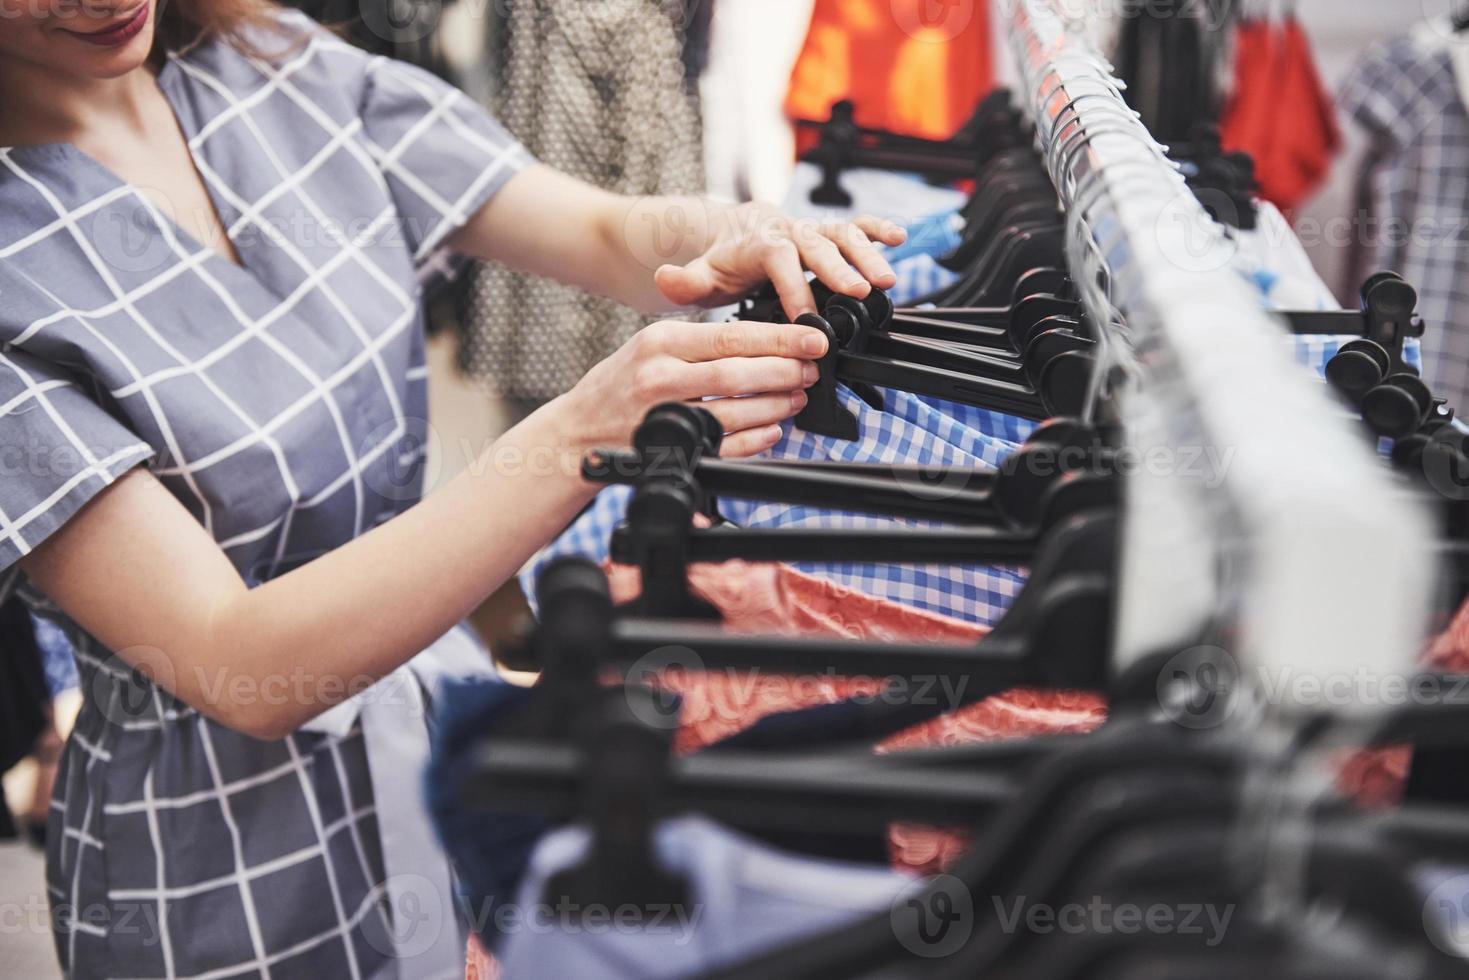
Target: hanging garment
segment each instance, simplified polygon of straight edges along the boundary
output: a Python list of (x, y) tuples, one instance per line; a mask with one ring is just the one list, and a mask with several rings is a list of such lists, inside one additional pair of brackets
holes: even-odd
[(974, 0), (817, 0), (807, 38), (792, 74), (785, 110), (792, 119), (825, 121), (835, 103), (847, 98), (855, 102), (857, 125), (891, 132), (934, 139), (948, 139), (967, 121), (981, 98), (993, 87), (993, 77), (988, 5)]
[[(691, 585), (722, 612), (727, 629), (741, 633), (840, 636), (853, 639), (942, 644), (978, 644), (988, 632), (986, 628), (861, 595), (814, 576), (801, 575), (779, 565), (733, 562), (691, 571)], [(832, 712), (845, 705), (884, 700), (884, 684), (876, 678), (774, 675), (763, 672), (671, 669), (659, 674), (658, 685), (680, 697), (678, 748), (690, 752), (744, 743), (746, 735), (775, 719), (789, 749), (815, 743), (815, 734), (799, 734), (800, 728), (845, 723), (851, 716)], [(1083, 734), (1097, 729), (1107, 717), (1104, 699), (1089, 693), (1017, 688), (966, 705), (881, 739), (877, 752), (940, 747), (1046, 735)], [(969, 845), (967, 836), (927, 827), (894, 824), (889, 831), (890, 860), (895, 867), (924, 875), (940, 872)], [(615, 568), (611, 580), (615, 601), (629, 601), (638, 595), (636, 571)], [(966, 692), (935, 686), (927, 695), (955, 704)], [(849, 742), (871, 741), (849, 731)], [(766, 737), (757, 744), (768, 749), (772, 740)]]
[(1143, 13), (1115, 18), (1120, 21), (1114, 51), (1117, 75), (1125, 84), (1125, 97), (1154, 138), (1166, 144), (1188, 141), (1197, 123), (1217, 118), (1221, 96), (1224, 39), (1231, 5), (1225, 0), (1153, 0)]
[[(684, 73), (682, 33), (684, 5), (673, 0), (628, 0), (616, 3), (588, 3), (583, 0), (532, 0), (507, 6), (502, 77), (496, 109), (505, 126), (545, 164), (604, 189), (631, 196), (692, 193), (704, 185), (697, 106)], [(496, 265), (476, 266), (461, 314), (460, 367), (504, 398), (534, 406), (568, 391), (586, 371), (621, 347), (649, 318), (611, 300)]]
[(1365, 267), (1356, 271), (1357, 282), (1370, 272), (1389, 268), (1417, 286), (1425, 332), (1422, 341), (1425, 383), (1458, 411), (1469, 410), (1469, 308), (1462, 286), (1469, 274), (1469, 110), (1465, 110), (1469, 81), (1469, 46), (1455, 36), (1448, 20), (1421, 27), (1405, 37), (1374, 44), (1346, 80), (1340, 98), (1342, 108), (1369, 136), (1377, 162), (1371, 174), (1371, 222), (1358, 232), (1366, 237)]
[[(995, 469), (1017, 446), (967, 428), (909, 394), (883, 391), (884, 410), (878, 410), (841, 386), (840, 402), (858, 418), (860, 438), (849, 441), (814, 435), (786, 423), (784, 436), (766, 455), (770, 458), (894, 464), (919, 462), (925, 465)], [(1024, 581), (1024, 573), (1017, 569), (982, 566), (898, 565), (878, 563), (799, 563), (797, 567), (871, 595), (988, 626), (1004, 612)], [(609, 559), (611, 530), (622, 520), (631, 491), (623, 486), (605, 489), (569, 530), (539, 553), (522, 572), (521, 581), (529, 597), (542, 567), (563, 555), (579, 555), (601, 563)], [(721, 514), (733, 524), (745, 527), (919, 527), (921, 523), (823, 509), (721, 498)]]
[(703, 11), (712, 7), (708, 64), (699, 81), (703, 118), (718, 121), (704, 129), (704, 143), (709, 195), (716, 200), (779, 202), (785, 197), (795, 163), (795, 134), (784, 108), (790, 76), (809, 26), (814, 0), (725, 0), (695, 5)]
[(648, 912), (634, 926), (590, 929), (543, 898), (549, 879), (583, 859), (591, 840), (585, 828), (573, 827), (551, 833), (538, 845), (517, 897), (516, 908), (532, 920), (511, 932), (502, 963), (504, 977), (589, 977), (646, 980), (691, 976), (810, 935), (818, 935), (891, 907), (913, 883), (909, 877), (883, 868), (815, 860), (777, 851), (698, 816), (665, 820), (654, 833), (654, 850), (661, 865), (686, 879), (694, 896), (682, 915), (678, 909), (654, 922)]
[(1227, 151), (1246, 151), (1254, 158), (1261, 197), (1290, 212), (1305, 202), (1326, 178), (1342, 143), (1334, 103), (1321, 80), (1305, 29), (1294, 16), (1282, 19), (1252, 19), (1237, 27), (1233, 88), (1221, 120), (1222, 145)]
[[(300, 14), (280, 14), (301, 46), (275, 59), (249, 58), (222, 40), (169, 54), (157, 77), (245, 264), (239, 266), (185, 236), (140, 193), (71, 144), (0, 149), (0, 445), (43, 454), (49, 466), (12, 466), (0, 483), (0, 590), (14, 565), (121, 474), (143, 463), (211, 535), (245, 583), (255, 587), (370, 530), (420, 499), (427, 399), (420, 285), (445, 239), (527, 163), (527, 154), (482, 109), (427, 72), (356, 50)], [(269, 963), (276, 975), (371, 976), (403, 965), (389, 919), (416, 881), (449, 881), (448, 863), (419, 814), (419, 773), (402, 754), (428, 742), (424, 711), (433, 677), (488, 656), (458, 629), (373, 690), (395, 693), (368, 706), (351, 700), (294, 735), (268, 743), (231, 730), (176, 699), (43, 601), (21, 575), (22, 594), (66, 629), (80, 665), (83, 705), (62, 759), (48, 833), (47, 885), (86, 917), (59, 915), (54, 933), (63, 968), (71, 977), (236, 975)], [(446, 943), (456, 971), (463, 950), (445, 898), (442, 935), (403, 966), (421, 976), (441, 976)], [(109, 927), (133, 921), (140, 900), (167, 912), (168, 933)], [(251, 35), (263, 52), (280, 51), (279, 38)], [(282, 234), (315, 214), (311, 236)]]
[[(719, 671), (698, 672), (676, 667), (660, 672), (655, 683), (678, 698), (679, 727), (673, 746), (679, 752), (810, 747), (841, 736), (850, 744), (873, 744), (858, 712), (847, 709), (881, 701), (888, 689), (883, 679)], [(854, 640), (964, 644), (980, 642), (986, 628), (867, 595), (780, 564), (733, 561), (690, 567), (690, 590), (720, 610), (727, 630), (754, 635), (835, 636)], [(505, 711), (526, 703), (530, 693), (495, 681), (462, 684), (446, 697), (447, 713), (436, 745), (431, 797), (436, 823), (460, 871), (475, 933), (499, 948), (497, 909), (523, 877), (528, 854), (552, 822), (512, 812), (487, 816), (462, 810), (457, 791), (463, 766), (472, 761), (471, 742)], [(1102, 699), (1089, 694), (1015, 689), (980, 701), (880, 740), (877, 751), (951, 745), (1048, 734), (1078, 734), (1094, 730), (1106, 717)], [(893, 825), (887, 835), (887, 858), (895, 868), (928, 874), (944, 867), (967, 845), (964, 837), (927, 827)], [(614, 602), (628, 602), (640, 593), (637, 569), (610, 565), (609, 580)], [(770, 834), (787, 849), (848, 853), (866, 848)], [(497, 975), (495, 964), (477, 941), (469, 946), (469, 977), (487, 979)], [(954, 700), (965, 692), (934, 687), (933, 696)]]
[[(484, 813), (465, 810), (457, 793), (466, 767), (473, 766), (475, 741), (507, 714), (531, 701), (534, 692), (493, 679), (456, 685), (443, 699), (446, 709), (435, 744), (431, 800), (437, 826), (455, 860), (469, 904), (471, 925), (488, 944), (499, 947), (496, 909), (516, 888), (535, 840), (556, 824), (538, 816), (510, 812)], [(986, 631), (964, 623), (864, 595), (781, 565), (734, 561), (715, 566), (694, 566), (689, 577), (694, 592), (720, 609), (730, 631), (755, 635), (821, 636), (887, 642), (975, 643)], [(729, 740), (799, 709), (840, 709), (879, 697), (887, 686), (882, 679), (719, 672), (697, 676), (673, 667), (656, 678), (660, 687), (678, 697), (679, 728), (673, 748), (681, 754), (735, 744)], [(763, 748), (808, 746), (805, 731), (819, 731), (823, 739), (872, 743), (854, 713), (819, 712), (814, 725), (799, 717), (783, 728), (768, 723)], [(611, 565), (610, 584), (615, 601), (630, 601), (640, 592), (636, 569)], [(868, 847), (821, 848), (828, 854), (867, 853)], [(771, 835), (788, 849), (815, 850), (790, 841), (790, 835)], [(880, 861), (888, 857), (881, 840), (876, 840), (869, 856)], [(752, 748), (748, 739), (739, 748)]]
[[(49, 723), (49, 696), (40, 648), (35, 640), (30, 611), (17, 598), (0, 604), (0, 634), (5, 640), (5, 646), (0, 649), (0, 775), (33, 753), (38, 738)], [(0, 810), (4, 810), (4, 798), (0, 794)]]
[(36, 617), (34, 621), (36, 640), (41, 652), (45, 670), (47, 687), (53, 698), (66, 691), (77, 689), (79, 682), (75, 654), (64, 632), (51, 619)]

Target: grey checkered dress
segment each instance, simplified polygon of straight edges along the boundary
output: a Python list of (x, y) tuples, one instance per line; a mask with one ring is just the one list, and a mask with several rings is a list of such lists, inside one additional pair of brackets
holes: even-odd
[(26, 585), (15, 564), (125, 470), (145, 463), (213, 536), (248, 583), (259, 584), (340, 545), (412, 505), (420, 490), (427, 401), (421, 294), (443, 240), (528, 161), (524, 151), (476, 105), (425, 72), (358, 52), (301, 18), (302, 44), (262, 61), (217, 42), (171, 56), (158, 77), (244, 265), (237, 266), (191, 239), (113, 173), (69, 144), (0, 149), (0, 594), (14, 586), (67, 629), (77, 649), (86, 701), (64, 760), (49, 830), (48, 879), (61, 961), (73, 977), (260, 977), (336, 980), (399, 975), (384, 884), (384, 854), (361, 725), (266, 744), (215, 725), (132, 671)]
[(1340, 97), (1341, 108), (1370, 135), (1377, 164), (1371, 176), (1373, 224), (1357, 230), (1363, 237), (1368, 267), (1362, 274), (1386, 269), (1399, 272), (1420, 291), (1419, 310), (1427, 326), (1422, 344), (1425, 379), (1437, 396), (1445, 397), (1461, 415), (1469, 413), (1469, 104), (1469, 34), (1456, 35), (1446, 19), (1418, 26), (1410, 35), (1373, 44), (1345, 81)]

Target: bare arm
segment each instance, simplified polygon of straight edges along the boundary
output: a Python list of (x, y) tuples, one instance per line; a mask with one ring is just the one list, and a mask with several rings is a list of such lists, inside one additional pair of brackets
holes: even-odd
[(774, 208), (756, 204), (726, 205), (690, 196), (630, 198), (612, 194), (538, 164), (513, 177), (469, 222), (448, 238), (448, 245), (462, 253), (561, 281), (647, 312), (729, 303), (767, 279), (775, 284), (791, 319), (815, 306), (804, 272), (809, 269), (834, 290), (862, 298), (873, 285), (889, 287), (897, 278), (872, 243), (898, 244), (906, 238), (901, 227), (866, 215), (849, 222), (792, 221)]
[[(693, 332), (681, 323), (652, 326), (594, 370), (570, 393), (546, 406), (502, 437), (464, 473), (405, 513), (280, 578), (250, 590), (209, 535), (151, 474), (136, 469), (105, 490), (21, 562), (23, 570), (49, 597), (111, 650), (192, 706), (227, 726), (261, 738), (279, 738), (352, 693), (347, 685), (383, 677), (452, 627), (563, 527), (595, 493), (576, 471), (582, 453), (591, 446), (625, 444), (633, 426), (653, 404), (711, 394), (742, 395), (717, 406), (726, 428), (739, 433), (728, 447), (732, 455), (765, 449), (779, 432), (771, 423), (790, 416), (804, 399), (797, 392), (814, 380), (814, 368), (803, 362), (825, 349), (816, 331), (794, 326), (735, 324)], [(288, 693), (287, 697), (235, 699), (241, 680), (248, 691)]]

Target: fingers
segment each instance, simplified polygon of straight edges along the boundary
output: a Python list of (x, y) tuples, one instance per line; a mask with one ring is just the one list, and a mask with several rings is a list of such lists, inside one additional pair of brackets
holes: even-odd
[(665, 298), (679, 306), (689, 306), (698, 304), (717, 292), (717, 277), (707, 257), (702, 256), (684, 266), (670, 265), (661, 266), (655, 273), (655, 284)]
[(790, 392), (784, 391), (739, 398), (730, 398), (699, 401), (698, 405), (714, 414), (722, 426), (722, 431), (732, 434), (754, 429), (766, 428), (783, 421), (799, 413), (806, 405), (807, 397), (803, 391)]
[(891, 266), (878, 250), (867, 233), (855, 223), (838, 222), (826, 226), (824, 232), (830, 240), (834, 242), (844, 257), (866, 281), (879, 288), (889, 288), (897, 283), (897, 277)]
[(725, 458), (739, 458), (752, 456), (770, 449), (782, 438), (783, 430), (779, 425), (771, 425), (730, 434), (724, 437), (720, 450), (720, 457)]
[(858, 298), (863, 298), (870, 293), (871, 287), (868, 281), (846, 261), (841, 250), (829, 235), (829, 230), (836, 226), (811, 226), (802, 229), (797, 240), (799, 251), (803, 262), (820, 280), (835, 291)]
[(730, 397), (775, 392), (789, 392), (804, 389), (815, 383), (819, 377), (819, 369), (814, 362), (785, 358), (758, 357), (754, 358), (731, 358), (683, 366), (680, 383), (688, 393), (683, 397), (725, 396)]
[(814, 311), (814, 299), (803, 270), (809, 269), (823, 283), (835, 291), (861, 299), (868, 295), (872, 285), (887, 289), (897, 283), (897, 277), (874, 243), (897, 245), (906, 240), (906, 231), (894, 223), (871, 216), (862, 216), (850, 222), (835, 222), (822, 225), (812, 221), (793, 222), (788, 227), (789, 240), (782, 236), (764, 248), (763, 268), (775, 287), (788, 316), (793, 320), (802, 313)]
[(907, 232), (903, 227), (893, 222), (870, 215), (861, 215), (852, 220), (851, 224), (858, 228), (872, 240), (891, 247), (903, 244), (907, 238)]
[(803, 264), (803, 257), (793, 240), (782, 238), (763, 248), (761, 258), (761, 269), (775, 288), (787, 316), (793, 321), (804, 313), (817, 313), (814, 297), (807, 281)]
[[(827, 349), (826, 335), (814, 328), (798, 325), (736, 321), (722, 324), (707, 324), (668, 322), (651, 325), (642, 332), (662, 351), (691, 363), (713, 361), (729, 358), (746, 358), (767, 357), (809, 359), (820, 357)], [(766, 391), (775, 390), (773, 385), (760, 390)]]

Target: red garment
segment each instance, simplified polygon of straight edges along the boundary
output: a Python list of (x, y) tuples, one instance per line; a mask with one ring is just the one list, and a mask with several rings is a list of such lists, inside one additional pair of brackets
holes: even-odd
[(1233, 92), (1220, 121), (1224, 149), (1248, 151), (1255, 160), (1262, 196), (1287, 212), (1302, 204), (1324, 180), (1342, 143), (1334, 103), (1320, 79), (1305, 31), (1294, 17), (1279, 21), (1246, 21), (1237, 28)]
[[(750, 634), (778, 634), (942, 643), (976, 643), (988, 632), (983, 627), (865, 595), (783, 565), (738, 562), (690, 567), (692, 591), (718, 606), (729, 630)], [(741, 731), (768, 714), (842, 700), (880, 688), (880, 681), (763, 674), (667, 672), (659, 682), (683, 696), (683, 715), (676, 743), (680, 752), (691, 752)], [(1096, 729), (1106, 718), (1106, 702), (1091, 694), (1016, 689), (909, 729), (881, 743), (879, 753), (1056, 734), (1082, 734)], [(1411, 752), (1407, 747), (1355, 752), (1343, 757), (1338, 787), (1365, 805), (1388, 805), (1401, 797)], [(949, 866), (970, 845), (970, 836), (917, 825), (893, 825), (888, 835), (894, 867), (931, 875)], [(1436, 639), (1425, 658), (1432, 667), (1448, 670), (1469, 670), (1469, 606), (1467, 602), (1448, 629)], [(624, 603), (639, 594), (638, 571), (625, 565), (609, 567), (613, 598)], [(496, 980), (499, 970), (472, 937), (468, 952), (467, 980)]]
[[(1337, 782), (1341, 791), (1356, 798), (1363, 805), (1378, 807), (1392, 806), (1402, 801), (1412, 757), (1412, 746), (1395, 746), (1352, 753)], [(1466, 601), (1445, 630), (1434, 639), (1424, 654), (1423, 665), (1426, 669), (1450, 673), (1469, 673), (1469, 601)]]
[[(692, 566), (689, 580), (694, 591), (721, 609), (728, 630), (749, 634), (843, 637), (852, 639), (960, 644), (979, 642), (988, 629), (952, 618), (879, 599), (797, 571), (785, 565), (736, 562)], [(669, 672), (659, 682), (683, 697), (681, 728), (676, 741), (679, 751), (691, 752), (729, 737), (770, 714), (830, 703), (881, 690), (882, 680), (778, 675), (745, 671)], [(1092, 694), (1017, 689), (985, 700), (901, 732), (881, 743), (877, 751), (909, 750), (1051, 734), (1089, 732), (1105, 720), (1105, 701)], [(893, 865), (924, 874), (940, 871), (968, 845), (965, 836), (923, 827), (894, 825), (889, 835)], [(610, 573), (613, 595), (620, 603), (638, 595), (638, 570), (613, 566)]]
[(817, 0), (809, 32), (794, 68), (785, 108), (793, 119), (826, 120), (834, 103), (850, 98), (855, 104), (858, 125), (933, 139), (948, 139), (968, 120), (979, 100), (994, 86), (988, 5), (980, 0)]

